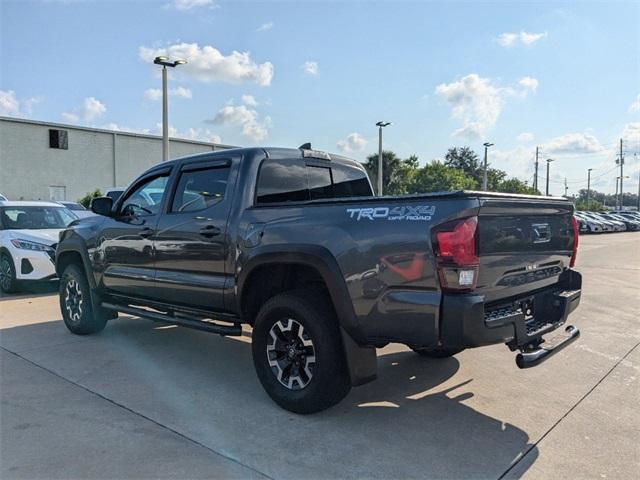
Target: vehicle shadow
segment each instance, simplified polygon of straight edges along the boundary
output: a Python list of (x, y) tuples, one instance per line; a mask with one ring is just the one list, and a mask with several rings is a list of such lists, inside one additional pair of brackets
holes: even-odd
[(0, 291), (0, 302), (8, 300), (12, 300), (29, 297), (37, 297), (50, 295), (58, 292), (59, 283), (56, 279), (52, 281), (27, 283), (21, 284), (18, 292), (9, 294), (4, 293)]
[[(110, 400), (275, 478), (498, 478), (527, 450), (527, 466), (532, 465), (537, 455), (526, 431), (485, 414), (464, 403), (473, 397), (473, 379), (460, 374), (458, 359), (431, 360), (407, 351), (382, 351), (379, 357), (379, 376), (375, 382), (356, 388), (336, 407), (318, 414), (305, 416), (293, 414), (277, 407), (263, 391), (254, 373), (248, 333), (238, 338), (228, 338), (124, 316), (110, 323), (101, 334), (80, 339), (65, 332), (61, 320), (6, 329), (2, 333), (20, 330), (22, 356)], [(57, 337), (60, 344), (30, 349), (23, 339), (31, 336)]]

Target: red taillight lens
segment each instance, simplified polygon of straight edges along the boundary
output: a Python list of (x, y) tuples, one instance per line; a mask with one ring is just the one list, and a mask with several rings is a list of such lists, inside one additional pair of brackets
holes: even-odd
[(445, 290), (469, 290), (475, 288), (477, 282), (479, 261), (477, 253), (477, 233), (478, 217), (470, 217), (445, 224), (435, 227), (434, 244), (434, 249), (441, 286)]
[(574, 267), (576, 263), (578, 246), (579, 242), (579, 230), (577, 220), (573, 215), (572, 220), (573, 236), (574, 234), (573, 245), (572, 256), (570, 262), (570, 267)]
[(477, 225), (477, 217), (470, 217), (470, 218), (454, 223), (452, 231), (437, 231), (436, 235), (437, 243), (437, 249), (436, 254), (441, 260), (450, 261), (459, 266), (478, 265), (478, 258), (476, 254), (476, 244), (475, 237)]

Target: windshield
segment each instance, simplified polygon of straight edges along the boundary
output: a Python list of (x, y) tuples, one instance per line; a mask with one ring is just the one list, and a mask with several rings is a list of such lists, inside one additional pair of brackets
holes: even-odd
[(8, 207), (0, 208), (0, 223), (3, 229), (9, 230), (28, 229), (34, 230), (43, 229), (59, 229), (67, 227), (73, 221), (77, 218), (71, 211), (64, 207), (32, 206), (26, 206), (22, 207)]

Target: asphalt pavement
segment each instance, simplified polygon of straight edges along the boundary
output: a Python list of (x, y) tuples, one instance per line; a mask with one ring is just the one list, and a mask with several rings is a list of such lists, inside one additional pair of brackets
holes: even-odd
[(301, 416), (279, 409), (264, 393), (254, 373), (250, 352), (250, 333), (233, 339), (122, 315), (101, 333), (87, 338), (70, 335), (61, 321), (55, 285), (38, 286), (23, 294), (0, 297), (0, 478), (555, 478), (640, 478), (640, 327), (638, 321), (640, 270), (640, 232), (581, 237), (578, 265), (584, 280), (581, 307), (569, 318), (583, 333), (577, 342), (535, 369), (518, 370), (512, 353), (503, 345), (467, 350), (450, 359), (424, 359), (398, 344), (379, 350), (379, 378), (374, 382), (354, 389), (340, 405), (317, 415)]

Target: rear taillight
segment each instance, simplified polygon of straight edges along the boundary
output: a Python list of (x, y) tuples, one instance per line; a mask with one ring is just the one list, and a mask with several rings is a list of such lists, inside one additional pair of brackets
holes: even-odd
[(578, 246), (579, 242), (579, 230), (577, 220), (574, 215), (572, 218), (572, 225), (574, 238), (573, 241), (573, 247), (572, 254), (570, 262), (570, 267), (574, 267), (576, 262)]
[(440, 225), (434, 228), (433, 243), (440, 283), (443, 290), (461, 291), (474, 289), (477, 282), (479, 263), (477, 252), (477, 231), (478, 217), (469, 217)]

